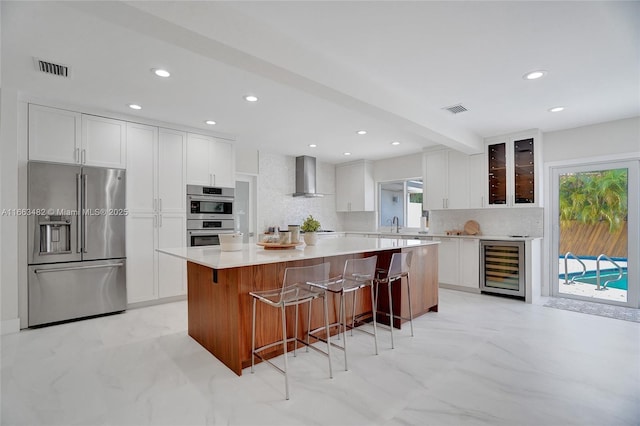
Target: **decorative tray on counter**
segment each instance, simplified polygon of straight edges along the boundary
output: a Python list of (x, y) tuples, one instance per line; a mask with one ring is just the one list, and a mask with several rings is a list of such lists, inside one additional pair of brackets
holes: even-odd
[(301, 242), (293, 243), (289, 243), (283, 244), (279, 243), (263, 242), (258, 242), (257, 245), (262, 246), (266, 250), (290, 249), (303, 244), (302, 240)]

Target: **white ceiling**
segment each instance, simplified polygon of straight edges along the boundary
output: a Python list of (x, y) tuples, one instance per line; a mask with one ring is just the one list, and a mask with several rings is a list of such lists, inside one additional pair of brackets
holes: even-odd
[[(343, 1), (319, 2), (230, 2), (214, 1), (184, 2), (2, 2), (2, 87), (16, 88), (27, 97), (48, 100), (115, 114), (126, 114), (211, 131), (236, 140), (239, 147), (263, 149), (290, 155), (311, 155), (331, 164), (360, 158), (377, 159), (415, 153), (430, 145), (442, 144), (470, 153), (481, 152), (482, 138), (532, 128), (551, 131), (640, 115), (640, 2), (521, 2)], [(35, 71), (33, 56), (72, 66), (72, 79), (49, 76)], [(527, 82), (522, 75), (536, 69), (548, 70), (546, 78)], [(469, 111), (454, 116), (441, 108), (461, 102)], [(163, 67), (173, 72), (169, 79), (156, 78), (149, 69)], [(255, 94), (261, 99), (253, 105), (241, 99), (246, 94)], [(135, 113), (125, 105), (136, 102), (144, 109)], [(558, 104), (567, 107), (561, 114), (547, 111)], [(203, 124), (208, 118), (218, 121), (214, 128)], [(358, 129), (367, 129), (368, 135), (355, 135)]]

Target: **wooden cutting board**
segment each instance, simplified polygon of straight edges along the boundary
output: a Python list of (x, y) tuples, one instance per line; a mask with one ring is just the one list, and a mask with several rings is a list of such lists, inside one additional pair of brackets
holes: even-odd
[(470, 220), (466, 222), (464, 226), (464, 230), (465, 234), (470, 235), (478, 235), (480, 232), (480, 228), (478, 222), (477, 222), (473, 220)]

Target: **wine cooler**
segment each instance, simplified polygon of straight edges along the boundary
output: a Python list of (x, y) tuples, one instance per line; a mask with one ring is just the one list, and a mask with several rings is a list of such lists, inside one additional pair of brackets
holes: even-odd
[(494, 293), (514, 296), (519, 297), (524, 299), (525, 295), (524, 246), (524, 241), (490, 241), (481, 241), (481, 275), (480, 290), (484, 293)]

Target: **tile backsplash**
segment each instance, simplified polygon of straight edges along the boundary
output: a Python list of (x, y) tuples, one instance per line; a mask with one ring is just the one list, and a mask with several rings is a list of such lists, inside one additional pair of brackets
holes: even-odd
[(317, 191), (324, 194), (324, 197), (315, 198), (295, 197), (291, 196), (295, 190), (295, 157), (260, 151), (259, 166), (260, 174), (258, 184), (257, 198), (258, 205), (257, 232), (261, 233), (271, 226), (277, 226), (285, 229), (290, 224), (301, 224), (310, 213), (320, 221), (323, 229), (335, 230), (340, 228), (340, 221), (336, 212), (335, 201), (335, 168), (332, 164), (317, 162)]
[(543, 237), (543, 208), (488, 208), (484, 209), (438, 210), (430, 211), (429, 220), (429, 233), (443, 233), (448, 230), (462, 230), (466, 221), (471, 220), (477, 221), (480, 226), (480, 232), (484, 235), (504, 236), (513, 235), (526, 235), (537, 237)]

